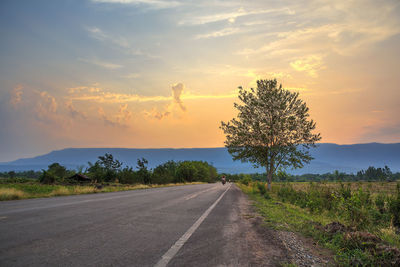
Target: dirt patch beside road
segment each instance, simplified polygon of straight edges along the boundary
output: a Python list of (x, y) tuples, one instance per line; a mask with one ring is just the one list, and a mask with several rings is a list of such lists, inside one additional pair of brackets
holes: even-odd
[[(235, 186), (230, 190), (237, 190), (241, 192), (238, 195), (238, 207), (232, 211), (231, 220), (236, 221), (239, 217), (241, 222), (238, 222), (240, 233), (236, 234), (243, 238), (244, 242), (240, 243), (240, 247), (239, 251), (251, 251), (247, 257), (248, 261), (246, 265), (242, 262), (235, 262), (242, 266), (281, 266), (286, 263), (293, 263), (299, 266), (322, 266), (333, 265), (332, 255), (329, 250), (321, 248), (314, 243), (312, 239), (306, 238), (292, 232), (282, 231), (277, 231), (263, 224), (263, 218), (256, 212), (252, 203), (243, 192)], [(237, 242), (230, 243), (237, 245)], [(236, 265), (233, 261), (231, 265)], [(230, 248), (225, 251), (231, 251)]]

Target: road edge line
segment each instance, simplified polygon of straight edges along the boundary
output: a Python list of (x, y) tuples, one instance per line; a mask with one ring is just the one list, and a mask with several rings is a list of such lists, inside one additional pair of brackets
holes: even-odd
[(154, 267), (165, 267), (187, 241), (196, 230), (207, 217), (229, 189), (230, 189), (231, 185), (231, 183), (229, 186), (213, 204), (207, 209), (193, 225), (189, 228), (161, 258)]

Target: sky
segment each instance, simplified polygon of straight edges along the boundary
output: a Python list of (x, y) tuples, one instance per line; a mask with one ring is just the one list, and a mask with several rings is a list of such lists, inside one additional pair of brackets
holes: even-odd
[(145, 148), (222, 147), (225, 137), (219, 127), (221, 121), (228, 121), (237, 115), (232, 103), (237, 102), (238, 86), (246, 88), (255, 87), (258, 79), (276, 79), (287, 89), (299, 93), (310, 109), (311, 118), (315, 120), (323, 142), (343, 144), (376, 142), (389, 143), (400, 142), (400, 4), (398, 0), (376, 1), (321, 1), (272, 1), (198, 0), (194, 1), (132, 0), (82, 0), (38, 1), (2, 0), (0, 6), (0, 161), (10, 161), (18, 158), (33, 156), (68, 147), (112, 147)]

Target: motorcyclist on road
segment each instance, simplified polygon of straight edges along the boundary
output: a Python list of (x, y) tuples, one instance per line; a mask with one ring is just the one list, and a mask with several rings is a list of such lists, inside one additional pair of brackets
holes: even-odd
[(224, 176), (223, 175), (221, 179), (222, 181), (223, 186), (226, 182), (226, 177)]

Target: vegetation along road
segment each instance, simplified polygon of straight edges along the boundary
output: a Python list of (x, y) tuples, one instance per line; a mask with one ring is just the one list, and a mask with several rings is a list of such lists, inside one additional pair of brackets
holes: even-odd
[(246, 196), (233, 184), (224, 185), (217, 183), (119, 192), (69, 196), (53, 198), (10, 201), (0, 203), (0, 266), (175, 266), (245, 266), (276, 265), (286, 257), (283, 249), (255, 219)]

